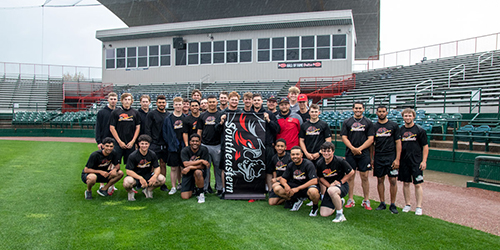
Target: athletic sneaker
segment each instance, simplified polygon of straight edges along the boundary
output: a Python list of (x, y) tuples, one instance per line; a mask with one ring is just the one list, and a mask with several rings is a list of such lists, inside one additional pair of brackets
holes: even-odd
[(422, 215), (422, 208), (418, 207), (417, 207), (415, 211), (415, 215)]
[(332, 221), (332, 222), (337, 223), (341, 222), (346, 221), (346, 219), (344, 215), (342, 214), (337, 214), (336, 216)]
[(370, 205), (370, 201), (369, 200), (367, 201), (363, 201), (362, 203), (362, 207), (366, 208), (364, 209), (371, 211), (369, 210), (373, 210), (372, 209)]
[(132, 192), (135, 194), (138, 193), (136, 189), (134, 188), (132, 188)]
[(205, 202), (205, 198), (204, 193), (200, 193), (200, 195), (196, 198), (198, 199), (198, 203), (204, 203)]
[(113, 184), (112, 189), (113, 187), (113, 191), (117, 191), (118, 190)]
[(108, 189), (108, 193), (109, 195), (113, 195), (115, 190), (114, 189), (113, 187), (109, 187)]
[(180, 190), (182, 186), (181, 183), (179, 183), (176, 188), (178, 190)]
[(346, 203), (345, 208), (350, 208), (355, 206), (355, 201), (350, 199), (348, 199), (347, 204)]
[(311, 200), (310, 202), (305, 205), (307, 206), (313, 206), (313, 202)]
[[(217, 193), (218, 198), (219, 197), (223, 197), (224, 193), (223, 190), (218, 190)], [(209, 193), (213, 193), (213, 191), (210, 187), (207, 192)]]
[(386, 209), (386, 205), (385, 202), (381, 202), (380, 205), (375, 209), (378, 210), (385, 210)]
[(144, 188), (142, 191), (144, 194), (146, 198), (153, 198), (152, 195), (152, 191), (148, 190), (148, 188)]
[(293, 205), (291, 209), (289, 210), (292, 211), (298, 211), (302, 205), (303, 203), (303, 199), (298, 199)]
[(401, 210), (406, 213), (410, 211), (411, 207), (410, 205), (407, 205)]
[(398, 211), (396, 206), (394, 205), (396, 204), (391, 204), (389, 208), (389, 210), (390, 210), (392, 214), (398, 214)]
[(110, 196), (108, 193), (108, 191), (103, 189), (98, 189), (97, 192), (98, 194), (104, 197), (109, 196)]
[(85, 193), (85, 199), (90, 200), (92, 199), (92, 192), (87, 190), (86, 189), (84, 195)]
[(168, 187), (164, 184), (160, 187), (161, 192), (162, 191), (168, 192), (169, 191)]
[(167, 194), (171, 195), (175, 194), (177, 192), (177, 188), (176, 187), (172, 187), (169, 193)]
[(128, 201), (135, 201), (135, 193), (133, 192), (129, 192), (128, 195)]
[(294, 202), (291, 200), (286, 200), (284, 204), (284, 208), (287, 209), (291, 209), (293, 206)]
[(318, 206), (314, 207), (316, 206), (313, 206), (309, 214), (309, 216), (314, 217), (318, 216), (317, 215), (318, 209), (319, 211)]
[[(212, 190), (211, 186), (209, 186), (206, 191), (207, 193), (212, 194), (214, 193), (213, 188)], [(218, 193), (217, 195), (219, 195), (219, 190)], [(222, 191), (221, 192), (222, 194)]]

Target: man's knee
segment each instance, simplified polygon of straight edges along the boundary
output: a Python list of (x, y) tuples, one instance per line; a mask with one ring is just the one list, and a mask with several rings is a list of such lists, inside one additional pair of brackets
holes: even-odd
[(332, 215), (334, 211), (333, 209), (325, 207), (321, 207), (320, 210), (320, 215), (323, 217), (327, 217)]
[(157, 178), (157, 185), (163, 185), (165, 183), (166, 179), (164, 175), (160, 174), (159, 174)]
[(86, 180), (87, 182), (85, 183), (90, 184), (95, 184), (97, 179), (97, 178), (96, 174), (88, 174)]
[(185, 200), (189, 199), (192, 195), (192, 192), (182, 192), (181, 194), (181, 198)]
[(135, 184), (135, 182), (134, 178), (133, 178), (129, 176), (125, 177), (125, 178), (123, 182), (123, 187), (127, 189), (131, 189)]
[(379, 185), (384, 184), (385, 178), (385, 176), (381, 176), (383, 177), (377, 177), (377, 180)]
[(319, 198), (319, 190), (316, 188), (309, 188), (307, 191), (308, 196), (311, 198)]
[(395, 177), (389, 177), (389, 182), (392, 186), (396, 186), (397, 184), (397, 178)]

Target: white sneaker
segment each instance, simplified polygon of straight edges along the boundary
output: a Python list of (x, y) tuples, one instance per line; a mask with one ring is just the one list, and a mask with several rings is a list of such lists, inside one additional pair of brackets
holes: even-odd
[(311, 200), (310, 202), (305, 205), (307, 206), (313, 206), (313, 202)]
[(153, 191), (148, 190), (148, 188), (144, 188), (142, 191), (144, 194), (146, 198), (153, 198)]
[(129, 192), (128, 195), (128, 201), (135, 201), (135, 193), (133, 192)]
[(291, 211), (298, 211), (302, 205), (303, 204), (303, 200), (302, 199), (298, 199), (298, 201), (296, 201), (293, 205), (292, 209), (289, 210)]
[(114, 191), (115, 191), (119, 190), (113, 185), (112, 187)]
[(182, 186), (181, 183), (179, 183), (176, 188), (176, 189), (180, 190)]
[(177, 192), (177, 188), (176, 187), (172, 187), (168, 194), (171, 195), (175, 194)]
[(205, 197), (203, 193), (199, 193), (201, 194), (196, 198), (198, 199), (198, 203), (204, 203), (205, 201)]
[(406, 213), (410, 211), (411, 210), (411, 206), (410, 205), (406, 205), (402, 210), (402, 212), (405, 212)]
[(344, 215), (342, 214), (337, 214), (336, 216), (332, 221), (332, 222), (337, 223), (341, 222), (346, 221), (346, 219)]
[(418, 207), (417, 207), (415, 211), (415, 215), (422, 215), (422, 208)]

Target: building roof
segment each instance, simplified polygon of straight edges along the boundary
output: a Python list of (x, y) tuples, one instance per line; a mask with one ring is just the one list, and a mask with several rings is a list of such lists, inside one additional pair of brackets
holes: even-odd
[[(180, 0), (98, 0), (124, 22), (129, 27), (147, 26), (146, 29), (161, 24), (172, 24), (204, 20), (211, 21), (237, 17), (246, 17), (279, 14), (309, 12), (317, 12), (318, 16), (322, 11), (343, 10), (352, 10), (357, 40), (355, 59), (365, 59), (379, 54), (380, 20), (380, 0), (289, 0), (285, 1), (279, 0), (268, 0), (264, 1), (254, 0)], [(258, 29), (264, 29), (277, 24), (261, 24), (250, 26), (237, 26), (241, 29), (246, 30), (251, 28)], [(318, 26), (318, 23), (310, 22), (303, 22), (299, 24), (288, 23), (286, 27), (307, 27), (311, 25)], [(211, 32), (225, 32), (227, 29), (215, 30)], [(104, 33), (98, 32), (98, 38), (102, 40), (99, 35)], [(338, 20), (339, 24), (346, 24)], [(191, 32), (196, 33), (192, 28)], [(163, 33), (162, 35), (171, 33)]]

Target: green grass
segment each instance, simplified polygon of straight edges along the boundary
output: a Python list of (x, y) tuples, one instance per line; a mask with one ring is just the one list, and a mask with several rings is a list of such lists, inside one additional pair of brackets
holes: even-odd
[[(271, 207), (264, 201), (249, 203), (245, 201), (227, 201), (218, 199), (215, 195), (207, 195), (206, 204), (198, 204), (195, 198), (183, 202), (178, 193), (172, 196), (155, 189), (154, 200), (146, 200), (142, 194), (136, 196), (137, 202), (128, 202), (121, 181), (116, 185), (120, 189), (111, 197), (99, 197), (93, 188), (94, 199), (90, 201), (84, 199), (85, 185), (81, 182), (80, 173), (90, 153), (96, 149), (95, 144), (47, 142), (0, 141), (0, 249), (196, 249), (432, 249), (500, 249), (500, 237), (426, 216), (417, 217), (413, 213), (392, 215), (387, 211), (367, 211), (358, 207), (344, 210), (348, 221), (338, 224), (331, 223), (332, 218), (308, 217), (309, 209), (305, 206), (298, 212), (290, 212), (280, 207)], [(357, 197), (358, 205), (362, 199)], [(379, 204), (373, 202), (374, 208)]]

